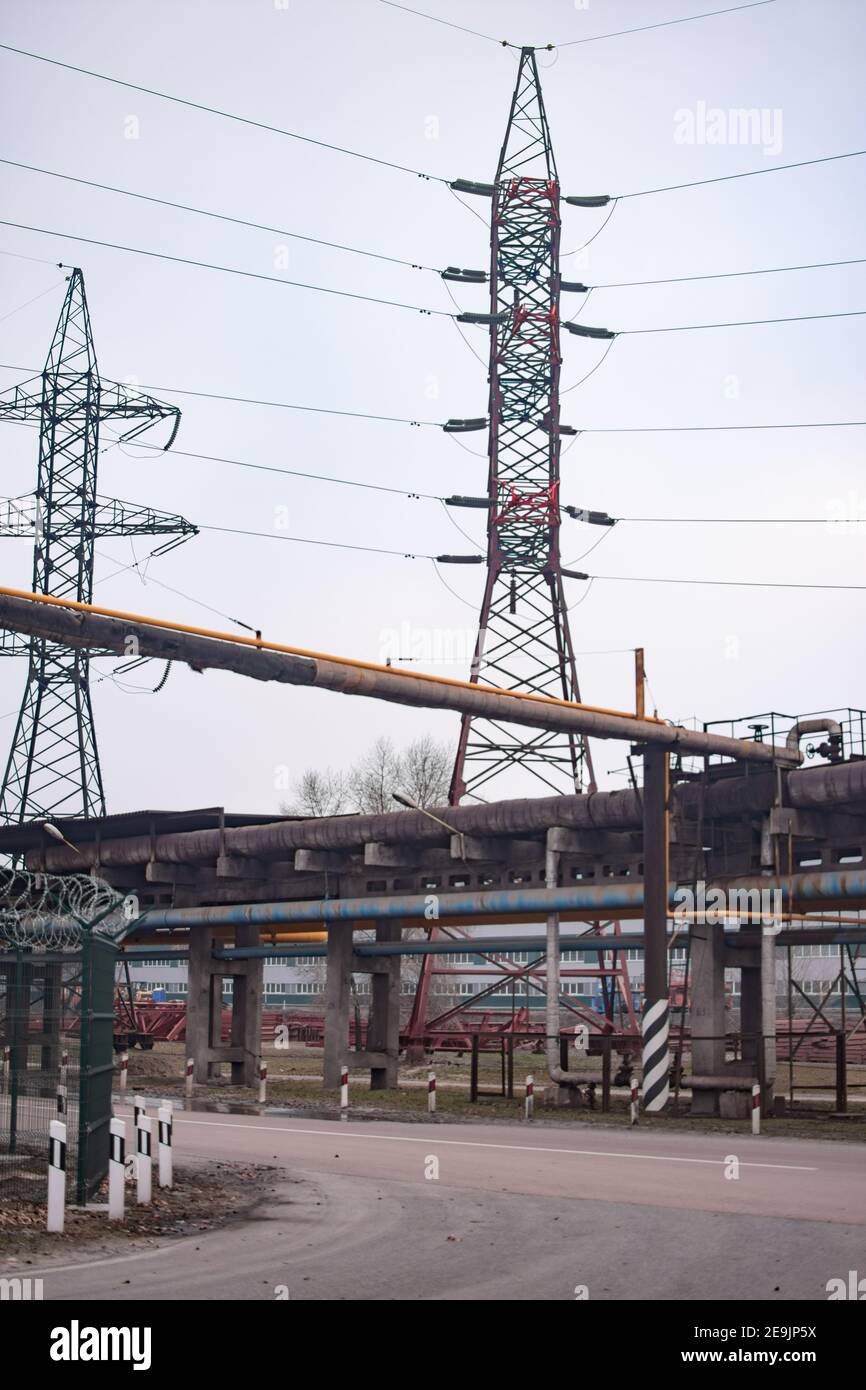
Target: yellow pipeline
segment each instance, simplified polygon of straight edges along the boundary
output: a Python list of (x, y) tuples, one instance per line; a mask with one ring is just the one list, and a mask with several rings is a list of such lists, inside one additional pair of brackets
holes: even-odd
[[(255, 649), (291, 655), (316, 661), (325, 661), (367, 671), (395, 675), (393, 668), (381, 664), (341, 657), (266, 641), (135, 614), (4, 586), (0, 586), (0, 594), (11, 597), (115, 619), (251, 647)], [(398, 672), (401, 679), (409, 679), (502, 696), (511, 699), (618, 717), (634, 721), (638, 719), (635, 713), (604, 708), (526, 692), (504, 690), (484, 684), (408, 670)], [(664, 725), (665, 720), (646, 716), (640, 722)]]

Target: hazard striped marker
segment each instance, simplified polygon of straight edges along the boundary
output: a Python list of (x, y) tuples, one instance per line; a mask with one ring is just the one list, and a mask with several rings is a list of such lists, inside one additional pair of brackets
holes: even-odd
[(349, 1103), (349, 1071), (348, 1066), (344, 1065), (341, 1070), (340, 1107), (342, 1112), (347, 1112)]
[(649, 1112), (661, 1112), (669, 1100), (669, 1075), (670, 1071), (669, 1040), (669, 1002), (663, 999), (651, 1003), (643, 1016), (642, 1025), (643, 1054), (642, 1059), (643, 1083), (642, 1088), (643, 1108)]
[(171, 1188), (173, 1184), (173, 1154), (172, 1149), (173, 1127), (172, 1111), (169, 1104), (158, 1108), (158, 1158), (159, 1184), (160, 1188)]
[(435, 1113), (437, 1097), (436, 1094), (436, 1074), (431, 1070), (428, 1074), (427, 1097), (427, 1103), (428, 1113)]
[(142, 1096), (137, 1095), (133, 1097), (134, 1117), (134, 1124), (136, 1129), (139, 1127), (142, 1117), (146, 1115), (146, 1101)]
[(530, 1121), (533, 1117), (534, 1109), (534, 1077), (529, 1074), (526, 1078), (525, 1105), (525, 1119)]
[(47, 1200), (47, 1231), (55, 1233), (62, 1233), (64, 1228), (66, 1180), (66, 1124), (60, 1120), (51, 1120), (49, 1127), (48, 1183)]
[(753, 1135), (759, 1135), (761, 1124), (761, 1089), (758, 1083), (752, 1085), (751, 1096), (752, 1105), (751, 1112), (751, 1127)]
[(127, 1088), (129, 1055), (126, 1050), (120, 1054), (119, 1065), (119, 1085), (121, 1092), (125, 1092)]
[(267, 1088), (267, 1066), (265, 1062), (260, 1059), (259, 1068), (259, 1087), (258, 1100), (260, 1104), (266, 1104)]
[(136, 1129), (136, 1173), (137, 1189), (136, 1200), (139, 1205), (149, 1204), (152, 1199), (152, 1120), (142, 1113)]
[(63, 1084), (58, 1084), (56, 1092), (56, 1103), (57, 1117), (63, 1120), (67, 1112), (67, 1087)]
[(109, 1193), (109, 1221), (123, 1221), (125, 1206), (126, 1123), (122, 1120), (113, 1118), (110, 1123)]
[(630, 1122), (632, 1126), (636, 1126), (639, 1121), (639, 1085), (637, 1079), (633, 1077), (631, 1081), (630, 1104)]
[(187, 1097), (192, 1097), (193, 1093), (194, 1075), (194, 1059), (190, 1058), (186, 1059), (185, 1078), (185, 1092)]

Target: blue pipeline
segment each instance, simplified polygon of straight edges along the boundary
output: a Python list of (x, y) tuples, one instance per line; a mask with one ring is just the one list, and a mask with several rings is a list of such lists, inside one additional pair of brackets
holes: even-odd
[[(150, 909), (132, 924), (130, 934), (140, 929), (256, 926), (265, 927), (372, 921), (399, 918), (433, 922), (452, 917), (502, 917), (574, 912), (605, 916), (631, 912), (640, 915), (644, 905), (643, 883), (605, 885), (574, 885), (549, 889), (527, 888), (485, 891), (438, 893), (204, 907)], [(789, 877), (757, 877), (728, 884), (727, 888), (780, 893), (783, 910), (798, 903), (817, 902), (827, 905), (866, 898), (866, 873), (861, 869), (796, 874)], [(673, 885), (668, 899), (671, 909), (682, 903)]]

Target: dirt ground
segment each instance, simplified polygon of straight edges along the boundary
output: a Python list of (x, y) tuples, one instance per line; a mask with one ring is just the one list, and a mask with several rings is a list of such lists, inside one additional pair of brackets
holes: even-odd
[(46, 1233), (46, 1205), (31, 1203), (0, 1208), (0, 1266), (5, 1274), (26, 1274), (28, 1265), (86, 1250), (92, 1256), (122, 1253), (155, 1244), (171, 1237), (184, 1237), (213, 1230), (245, 1216), (263, 1200), (273, 1186), (275, 1170), (265, 1165), (186, 1161), (175, 1164), (173, 1189), (165, 1191), (154, 1186), (152, 1205), (136, 1207), (133, 1184), (127, 1184), (125, 1222), (110, 1225), (107, 1218), (107, 1185), (93, 1197), (93, 1204), (87, 1210), (67, 1207), (63, 1235)]

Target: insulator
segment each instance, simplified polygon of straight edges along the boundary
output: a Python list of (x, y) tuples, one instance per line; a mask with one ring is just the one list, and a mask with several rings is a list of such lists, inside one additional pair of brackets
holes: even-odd
[(562, 199), (567, 204), (580, 207), (592, 208), (606, 206), (611, 200), (610, 195), (598, 195), (594, 196), (567, 196)]
[(508, 311), (504, 311), (498, 314), (465, 312), (455, 315), (456, 321), (464, 323), (482, 325), (488, 325), (498, 324), (506, 321), (509, 316)]
[(565, 568), (562, 568), (560, 572), (563, 576), (586, 581), (591, 577), (588, 574)]
[(477, 497), (454, 495), (444, 499), (447, 506), (487, 509), (490, 505), (490, 499), (486, 497)]
[(436, 563), (461, 564), (479, 564), (484, 563), (484, 557), (481, 555), (453, 555), (443, 554), (435, 557)]
[(487, 273), (481, 270), (465, 269), (449, 266), (440, 273), (442, 280), (466, 283), (485, 283), (488, 278)]
[(448, 420), (442, 427), (445, 432), (466, 432), (486, 430), (488, 426), (488, 421), (487, 417), (478, 417), (480, 418), (462, 419), (457, 418)]
[(588, 287), (582, 283), (576, 282), (561, 281), (560, 286), (561, 291), (565, 292), (584, 293), (588, 293)]
[(616, 336), (615, 332), (603, 328), (587, 326), (579, 323), (563, 322), (562, 326), (568, 331), (575, 335), (599, 339), (612, 339)]
[(612, 526), (616, 524), (616, 519), (611, 517), (605, 512), (578, 508), (571, 506), (567, 506), (562, 509), (572, 518), (588, 524), (607, 526)]
[(492, 197), (496, 193), (496, 188), (495, 184), (489, 184), (476, 181), (461, 179), (456, 179), (448, 185), (453, 191), (482, 196)]

